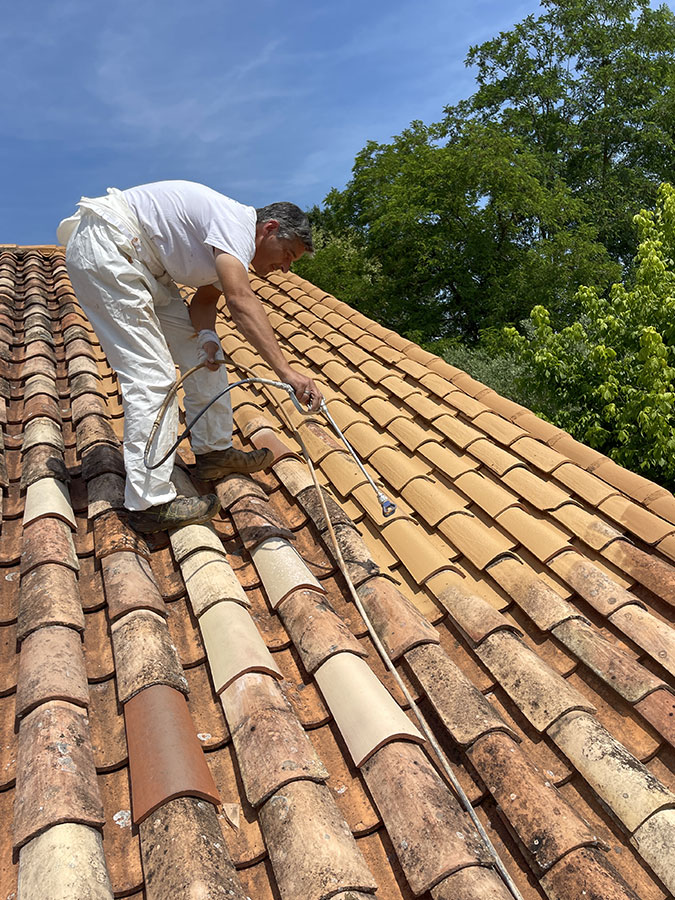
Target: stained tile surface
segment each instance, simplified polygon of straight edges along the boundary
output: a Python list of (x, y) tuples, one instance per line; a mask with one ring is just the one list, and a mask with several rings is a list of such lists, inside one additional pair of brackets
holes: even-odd
[[(252, 478), (232, 477), (216, 486), (224, 510), (213, 525), (142, 539), (129, 528), (121, 503), (123, 414), (118, 384), (71, 290), (60, 249), (0, 247), (0, 483), (3, 495), (0, 537), (0, 895), (19, 896), (51, 879), (54, 900), (72, 888), (99, 897), (166, 898), (198, 889), (213, 896), (282, 900), (341, 898), (509, 898), (469, 818), (450, 791), (401, 691), (383, 664), (340, 574), (320, 499), (300, 452), (301, 439), (313, 460), (341, 553), (365, 610), (524, 897), (574, 900), (583, 896), (661, 900), (672, 893), (675, 864), (674, 702), (675, 501), (666, 491), (623, 469), (459, 371), (292, 274), (250, 279), (288, 356), (323, 384), (331, 413), (399, 509), (386, 521), (365, 479), (320, 415), (303, 420), (283, 393), (251, 388), (233, 393), (236, 446), (272, 448), (273, 468)], [(216, 324), (235, 376), (271, 374), (236, 331), (223, 306)], [(169, 697), (153, 719), (156, 697)]]

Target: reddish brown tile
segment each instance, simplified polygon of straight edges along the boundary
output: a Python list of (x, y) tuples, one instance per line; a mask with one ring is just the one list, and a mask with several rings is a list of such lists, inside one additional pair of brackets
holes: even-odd
[(101, 562), (101, 566), (110, 621), (113, 622), (132, 610), (145, 609), (151, 610), (162, 616), (167, 617), (167, 610), (154, 579), (151, 567), (148, 561), (135, 553), (128, 551), (121, 551), (105, 557)]
[(636, 704), (636, 708), (647, 721), (662, 735), (668, 740), (671, 745), (675, 747), (675, 698), (672, 692), (664, 686), (646, 696)]
[(341, 889), (374, 891), (377, 885), (367, 867), (346, 824), (340, 815), (327, 787), (305, 781), (288, 784), (267, 801), (260, 811), (260, 818), (275, 875), (281, 894), (300, 897), (304, 900), (322, 900), (328, 889), (332, 894)]
[[(395, 743), (383, 748), (364, 765), (363, 771), (370, 790), (374, 797), (409, 883), (416, 894), (421, 893), (445, 875), (462, 868), (486, 861), (486, 852), (469, 818), (429, 763), (421, 748), (406, 743)], [(405, 791), (406, 803), (404, 807), (400, 802), (401, 791)]]
[(124, 707), (132, 791), (133, 820), (137, 825), (168, 801), (181, 797), (197, 797), (218, 805), (220, 798), (204, 758), (184, 696), (179, 692), (164, 684), (156, 684), (139, 692), (126, 702)]
[(98, 772), (115, 770), (127, 762), (127, 749), (125, 727), (122, 707), (117, 698), (115, 678), (110, 679), (89, 685), (89, 720), (92, 745), (96, 767)]
[(38, 708), (24, 719), (20, 730), (14, 822), (14, 844), (16, 849), (49, 826), (63, 822), (80, 822), (97, 828), (103, 824), (103, 810), (98, 789), (86, 717), (82, 710), (59, 700)]
[(153, 685), (166, 685), (187, 694), (187, 685), (176, 649), (171, 640), (166, 623), (161, 617), (152, 612), (143, 610), (129, 613), (111, 627), (120, 702), (125, 703), (140, 691)]
[(52, 700), (63, 700), (78, 706), (88, 707), (89, 697), (80, 634), (73, 629), (61, 626), (48, 626), (33, 632), (23, 640), (19, 661), (16, 703), (16, 715), (21, 718), (39, 705)]

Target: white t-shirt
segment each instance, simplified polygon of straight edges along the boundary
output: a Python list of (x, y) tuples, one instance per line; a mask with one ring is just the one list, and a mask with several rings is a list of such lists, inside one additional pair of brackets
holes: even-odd
[(243, 205), (201, 184), (176, 180), (146, 184), (123, 191), (124, 198), (134, 212), (169, 275), (179, 284), (195, 287), (218, 282), (215, 264), (214, 248), (235, 256), (247, 270), (255, 252), (256, 208)]

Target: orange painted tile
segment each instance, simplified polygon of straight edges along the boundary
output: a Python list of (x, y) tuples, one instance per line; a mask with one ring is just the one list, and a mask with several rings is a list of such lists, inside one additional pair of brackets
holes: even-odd
[(675, 531), (675, 526), (644, 509), (628, 499), (617, 496), (613, 496), (602, 502), (598, 507), (601, 511), (650, 544), (655, 544)]
[(497, 516), (498, 523), (542, 562), (547, 562), (550, 558), (566, 549), (570, 549), (570, 537), (568, 533), (554, 525), (547, 519), (519, 508), (510, 508)]

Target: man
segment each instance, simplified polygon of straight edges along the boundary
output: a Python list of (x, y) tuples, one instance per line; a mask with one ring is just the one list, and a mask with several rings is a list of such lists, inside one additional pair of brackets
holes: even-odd
[[(310, 225), (304, 213), (291, 203), (276, 203), (256, 211), (202, 185), (185, 181), (164, 181), (120, 191), (110, 188), (106, 197), (81, 199), (77, 214), (61, 223), (56, 235), (66, 246), (66, 266), (75, 291), (117, 376), (122, 391), (124, 414), (125, 503), (132, 526), (143, 534), (209, 520), (220, 510), (214, 494), (193, 498), (178, 497), (171, 481), (173, 454), (158, 469), (148, 470), (143, 463), (144, 448), (161, 403), (175, 381), (175, 365), (183, 372), (203, 361), (208, 365), (187, 379), (184, 386), (186, 418), (188, 422), (227, 385), (227, 370), (214, 362), (224, 357), (215, 331), (216, 305), (222, 291), (232, 318), (244, 336), (283, 381), (291, 384), (299, 401), (312, 410), (318, 409), (322, 394), (308, 375), (290, 367), (281, 350), (259, 299), (251, 290), (247, 272), (250, 264), (260, 276), (276, 270), (288, 272), (292, 262), (313, 249)], [(245, 453), (232, 448), (232, 411), (228, 393), (211, 406), (192, 428), (191, 443), (196, 459), (195, 473), (200, 479), (213, 480), (235, 472), (251, 473), (268, 466), (273, 456), (266, 449)], [(177, 438), (179, 409), (174, 401), (154, 450), (159, 459)], [(188, 306), (179, 294), (177, 283), (197, 288)]]

